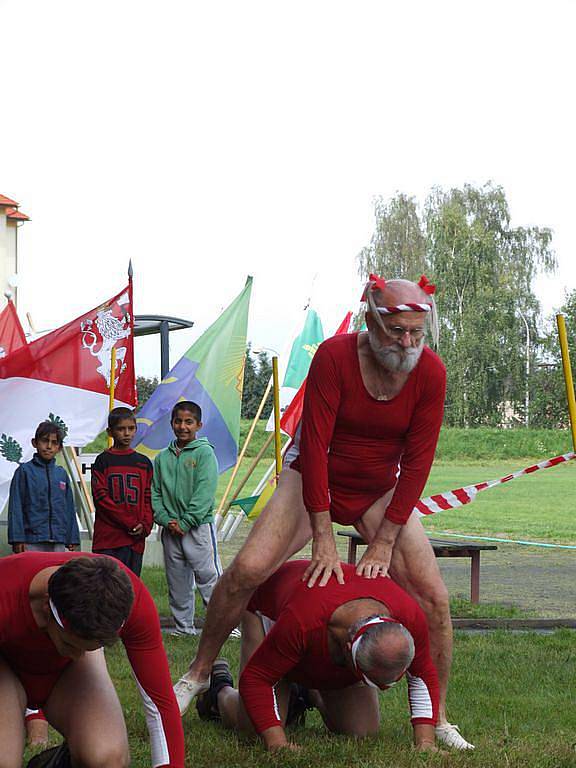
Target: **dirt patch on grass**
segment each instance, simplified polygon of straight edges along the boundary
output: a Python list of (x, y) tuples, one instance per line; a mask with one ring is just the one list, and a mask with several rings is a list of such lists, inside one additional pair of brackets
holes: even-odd
[[(480, 600), (491, 604), (513, 605), (541, 617), (576, 617), (574, 590), (574, 580), (576, 573), (576, 552), (561, 550), (541, 550), (531, 547), (508, 545), (499, 545), (497, 551), (483, 552), (481, 556), (480, 591)], [(451, 596), (470, 599), (470, 561), (466, 559), (439, 559), (440, 569)], [(225, 567), (229, 563), (244, 541), (250, 528), (249, 524), (243, 523), (232, 542), (221, 544), (221, 555)], [(342, 559), (346, 560), (346, 542), (337, 536), (338, 546)], [(306, 547), (297, 557), (310, 557), (310, 548)]]

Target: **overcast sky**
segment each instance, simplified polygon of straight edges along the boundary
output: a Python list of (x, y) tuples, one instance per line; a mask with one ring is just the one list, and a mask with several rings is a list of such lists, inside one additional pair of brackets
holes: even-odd
[[(248, 338), (257, 346), (282, 348), (314, 283), (314, 302), (327, 332), (333, 330), (349, 307), (355, 310), (361, 290), (354, 258), (373, 233), (373, 198), (401, 191), (423, 200), (430, 187), (494, 182), (505, 187), (515, 225), (551, 226), (560, 267), (554, 279), (540, 279), (535, 288), (546, 312), (561, 303), (565, 290), (576, 288), (574, 109), (576, 8), (573, 1), (521, 2), (366, 1), (253, 1), (135, 0), (0, 0), (3, 97), (0, 127), (0, 193), (16, 199), (33, 220), (20, 229), (20, 313), (30, 311), (38, 329), (63, 324), (123, 287), (129, 257), (135, 266), (135, 312), (167, 314), (195, 320), (195, 329), (172, 334), (172, 364), (241, 289), (248, 274), (255, 276)], [(137, 341), (137, 372), (148, 375), (159, 372), (158, 340)]]

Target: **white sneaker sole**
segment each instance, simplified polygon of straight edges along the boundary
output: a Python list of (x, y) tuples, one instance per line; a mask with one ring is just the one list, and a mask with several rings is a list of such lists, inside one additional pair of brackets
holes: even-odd
[(178, 680), (174, 686), (174, 692), (178, 705), (181, 716), (185, 714), (194, 698), (208, 690), (210, 682), (209, 679), (204, 681), (189, 680), (183, 677)]

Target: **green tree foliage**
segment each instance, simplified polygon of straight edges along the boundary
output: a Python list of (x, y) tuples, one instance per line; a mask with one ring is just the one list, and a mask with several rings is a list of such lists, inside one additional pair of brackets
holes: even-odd
[(389, 201), (379, 197), (375, 203), (376, 228), (369, 245), (363, 248), (358, 256), (358, 270), (362, 278), (366, 279), (371, 272), (385, 277), (401, 276), (412, 280), (417, 279), (426, 267), (426, 242), (415, 199), (401, 193)]
[(147, 401), (159, 384), (157, 377), (149, 378), (151, 377), (138, 376), (136, 380), (138, 400), (138, 407), (141, 408)]
[[(271, 376), (271, 364), (267, 354), (262, 351), (255, 356), (252, 352), (250, 343), (248, 344), (246, 354), (241, 413), (241, 417), (247, 419), (253, 419), (256, 413)], [(270, 414), (272, 406), (272, 396), (269, 395), (266, 405), (262, 412), (262, 418), (268, 418)]]
[[(550, 271), (556, 268), (549, 229), (534, 227), (512, 227), (505, 193), (501, 187), (488, 184), (480, 188), (469, 185), (451, 190), (433, 189), (425, 203), (419, 227), (426, 241), (423, 253), (414, 220), (417, 210), (413, 199), (400, 195), (386, 205), (379, 201), (376, 206), (377, 226), (371, 245), (359, 255), (360, 274), (365, 278), (374, 266), (385, 277), (394, 276), (414, 279), (423, 271), (437, 286), (436, 296), (440, 321), (440, 353), (448, 370), (448, 386), (445, 423), (455, 426), (497, 425), (508, 420), (523, 422), (526, 386), (532, 384), (526, 380), (526, 321), (530, 331), (530, 368), (534, 369), (537, 351), (535, 345), (539, 306), (532, 289), (533, 278), (540, 271)], [(401, 218), (412, 223), (404, 229), (411, 237), (403, 239), (408, 249), (411, 243), (415, 254), (412, 260), (399, 250), (396, 263), (392, 247), (381, 248), (382, 258), (371, 261), (367, 256), (369, 249), (378, 254), (375, 243), (388, 241), (379, 233), (395, 232)]]
[[(530, 420), (532, 425), (536, 427), (564, 429), (570, 426), (560, 347), (558, 337), (556, 318), (550, 318), (539, 344), (539, 356), (531, 377), (532, 400), (530, 410)], [(568, 294), (559, 312), (565, 315), (569, 351), (573, 374), (576, 375), (576, 290)]]

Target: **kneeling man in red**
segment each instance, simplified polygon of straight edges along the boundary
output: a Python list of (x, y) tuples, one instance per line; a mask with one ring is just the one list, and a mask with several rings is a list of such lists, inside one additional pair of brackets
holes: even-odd
[(105, 556), (77, 553), (35, 553), (29, 552), (0, 559), (0, 582), (2, 586), (0, 605), (0, 699), (2, 706), (0, 733), (3, 766), (21, 766), (24, 741), (24, 712), (27, 707), (42, 708), (48, 721), (66, 738), (66, 744), (51, 757), (50, 765), (121, 768), (130, 764), (127, 733), (121, 706), (107, 670), (103, 647), (122, 639), (143, 701), (151, 741), (152, 767), (184, 767), (184, 741), (181, 720), (173, 690), (156, 608), (150, 595), (141, 581), (118, 561)]
[(198, 698), (197, 707), (201, 717), (221, 720), (225, 726), (242, 730), (254, 728), (268, 749), (290, 747), (285, 731), (290, 686), (296, 683), (307, 689), (308, 703), (318, 708), (328, 729), (336, 733), (362, 737), (376, 733), (379, 727), (379, 691), (393, 686), (406, 673), (415, 745), (422, 750), (435, 751), (435, 727), (438, 711), (438, 676), (429, 651), (428, 630), (424, 614), (416, 602), (389, 578), (369, 579), (356, 575), (354, 566), (342, 565), (345, 578), (343, 586), (332, 578), (326, 586), (309, 588), (302, 580), (310, 561), (287, 562), (254, 593), (244, 616), (239, 691), (234, 690), (227, 664), (220, 659), (213, 667), (210, 689)]

